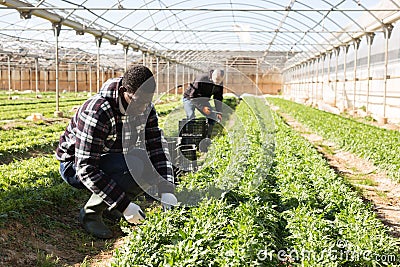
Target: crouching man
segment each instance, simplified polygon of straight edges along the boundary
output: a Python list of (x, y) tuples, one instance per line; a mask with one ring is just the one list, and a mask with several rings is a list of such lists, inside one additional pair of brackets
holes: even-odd
[(127, 70), (121, 78), (110, 79), (104, 84), (99, 93), (87, 100), (78, 110), (71, 120), (61, 137), (56, 152), (56, 157), (60, 162), (60, 173), (62, 178), (74, 188), (87, 189), (92, 193), (90, 198), (80, 211), (79, 219), (86, 231), (99, 238), (109, 238), (113, 237), (112, 231), (103, 223), (103, 212), (124, 218), (130, 223), (138, 224), (145, 219), (145, 215), (140, 206), (132, 202), (135, 197), (142, 194), (149, 194), (149, 189), (156, 190), (158, 194), (152, 195), (156, 198), (160, 197), (164, 208), (168, 208), (178, 203), (174, 193), (174, 180), (172, 164), (168, 159), (168, 151), (163, 144), (163, 136), (158, 124), (158, 119), (154, 106), (151, 102), (156, 86), (153, 74), (146, 66), (136, 65)]

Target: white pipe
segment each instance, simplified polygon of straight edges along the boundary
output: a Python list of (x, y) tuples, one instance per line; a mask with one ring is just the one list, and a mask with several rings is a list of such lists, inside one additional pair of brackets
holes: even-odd
[[(55, 69), (56, 95), (56, 112), (59, 112), (59, 52), (58, 41), (58, 37), (59, 33), (58, 26), (55, 25), (54, 27), (55, 39)], [(59, 27), (61, 27), (60, 25)]]
[(156, 79), (157, 79), (156, 84), (156, 88), (157, 98), (159, 95), (159, 59), (160, 58), (156, 57)]
[(369, 33), (371, 34), (367, 35), (368, 52), (367, 59), (367, 78), (368, 78), (367, 83), (367, 87), (366, 106), (366, 112), (369, 112), (369, 102), (370, 86), (372, 77), (370, 76), (371, 74), (371, 48), (373, 40), (375, 34), (374, 33)]
[(8, 64), (8, 86), (9, 94), (9, 98), (11, 98), (11, 68), (10, 57), (8, 54), (7, 58)]
[(97, 80), (97, 92), (101, 91), (100, 90), (100, 48), (102, 40), (102, 38), (96, 38), (95, 41), (96, 41), (97, 51), (97, 78), (96, 76)]
[(78, 84), (77, 69), (77, 65), (75, 62), (74, 67), (74, 85), (75, 89), (74, 87), (75, 91), (74, 89), (75, 93), (75, 96), (77, 96), (78, 88)]

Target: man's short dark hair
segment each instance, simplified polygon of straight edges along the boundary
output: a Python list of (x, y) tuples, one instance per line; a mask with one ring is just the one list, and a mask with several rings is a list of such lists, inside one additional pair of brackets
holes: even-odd
[(135, 65), (131, 67), (124, 73), (122, 81), (122, 86), (127, 89), (128, 93), (134, 93), (140, 88), (141, 91), (148, 93), (154, 93), (156, 86), (153, 74), (150, 69), (145, 66), (141, 65)]

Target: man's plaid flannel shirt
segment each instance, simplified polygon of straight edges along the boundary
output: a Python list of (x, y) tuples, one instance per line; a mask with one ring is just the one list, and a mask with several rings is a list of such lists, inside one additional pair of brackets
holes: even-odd
[[(88, 189), (102, 197), (107, 204), (112, 208), (116, 208), (123, 212), (130, 202), (130, 200), (122, 189), (114, 182), (112, 178), (105, 174), (99, 167), (100, 155), (107, 153), (122, 153), (124, 150), (122, 145), (122, 141), (132, 143), (131, 137), (137, 138), (138, 134), (123, 130), (123, 122), (130, 116), (123, 116), (119, 110), (118, 101), (118, 89), (121, 84), (121, 78), (115, 78), (107, 81), (103, 86), (99, 93), (86, 101), (78, 110), (70, 122), (65, 132), (61, 135), (59, 144), (56, 150), (56, 158), (61, 161), (75, 161), (78, 177)], [(128, 125), (139, 130), (145, 130), (145, 140), (144, 144), (153, 165), (163, 179), (159, 186), (159, 192), (173, 192), (173, 186), (174, 180), (172, 164), (168, 159), (169, 155), (167, 147), (161, 130), (158, 126), (158, 118), (153, 103), (147, 109), (148, 116), (142, 116), (135, 117), (135, 125)], [(126, 135), (122, 137), (123, 131)]]

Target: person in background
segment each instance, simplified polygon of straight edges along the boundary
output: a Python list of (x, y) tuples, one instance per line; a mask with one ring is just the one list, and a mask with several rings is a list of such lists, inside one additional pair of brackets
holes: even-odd
[[(194, 82), (189, 84), (189, 87), (185, 90), (183, 98), (183, 102), (185, 113), (186, 111), (187, 120), (191, 120), (195, 118), (195, 109), (199, 110), (203, 115), (207, 117), (207, 121), (209, 126), (207, 136), (210, 139), (214, 123), (222, 120), (222, 111), (223, 89), (224, 69), (216, 69), (211, 71), (208, 73), (204, 73), (199, 75), (195, 78)], [(209, 102), (212, 96), (214, 100), (215, 109), (214, 111)]]
[(99, 238), (113, 238), (113, 232), (103, 223), (103, 212), (118, 218), (125, 218), (129, 223), (138, 224), (145, 219), (145, 215), (140, 206), (131, 201), (136, 197), (149, 192), (144, 189), (151, 187), (156, 188), (161, 199), (162, 205), (166, 209), (178, 204), (174, 192), (174, 180), (172, 164), (168, 159), (168, 151), (163, 145), (164, 139), (163, 134), (158, 125), (158, 118), (154, 106), (151, 102), (156, 86), (153, 74), (146, 66), (136, 65), (129, 68), (122, 77), (109, 79), (102, 87), (99, 93), (89, 99), (77, 110), (60, 139), (56, 152), (56, 157), (60, 162), (60, 173), (62, 178), (73, 187), (81, 189), (88, 189), (91, 193), (91, 197), (80, 211), (79, 219), (86, 231)]

